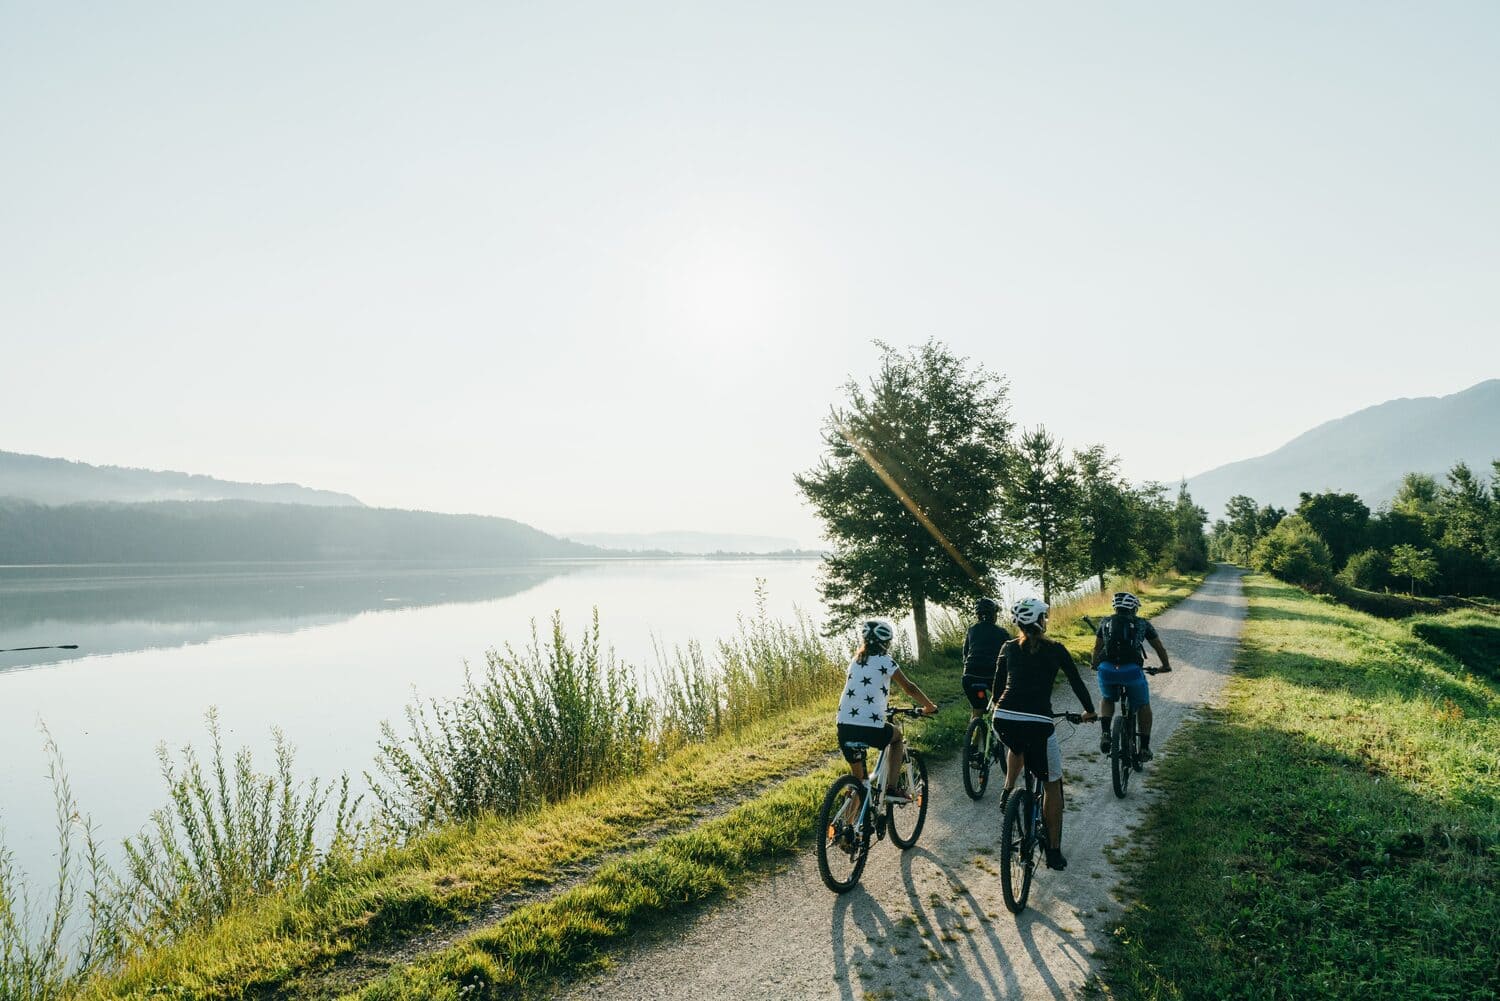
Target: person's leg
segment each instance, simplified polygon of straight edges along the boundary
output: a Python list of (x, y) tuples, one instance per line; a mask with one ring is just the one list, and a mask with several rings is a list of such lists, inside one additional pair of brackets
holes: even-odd
[(1132, 689), (1130, 694), (1133, 703), (1136, 707), (1136, 727), (1139, 738), (1140, 756), (1142, 760), (1150, 760), (1153, 756), (1149, 746), (1152, 721), (1152, 711), (1150, 705), (1149, 686), (1144, 674)]
[(1008, 749), (1006, 758), (1007, 764), (1004, 792), (1008, 794), (1014, 789), (1024, 769), (1025, 759), (1023, 755), (1013, 750)]
[(896, 793), (904, 759), (904, 742), (901, 730), (893, 724), (887, 724), (890, 731), (890, 740), (887, 752), (887, 764), (883, 782), (886, 795), (890, 796)]
[(1108, 753), (1110, 749), (1110, 729), (1115, 708), (1115, 700), (1109, 697), (1114, 693), (1114, 687), (1107, 679), (1105, 663), (1101, 663), (1097, 671), (1098, 684), (1101, 697), (1101, 707), (1099, 719), (1101, 728), (1100, 747), (1101, 753)]
[(1063, 819), (1063, 793), (1061, 780), (1046, 782), (1043, 799), (1043, 813), (1046, 821), (1050, 842), (1049, 847), (1054, 850), (1060, 849)]

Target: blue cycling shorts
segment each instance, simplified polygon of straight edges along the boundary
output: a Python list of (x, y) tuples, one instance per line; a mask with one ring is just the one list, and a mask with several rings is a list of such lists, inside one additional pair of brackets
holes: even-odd
[(1150, 699), (1147, 679), (1141, 664), (1119, 665), (1103, 660), (1098, 666), (1097, 673), (1101, 696), (1112, 701), (1115, 695), (1115, 689), (1121, 686), (1125, 688), (1133, 705), (1138, 708), (1149, 704)]

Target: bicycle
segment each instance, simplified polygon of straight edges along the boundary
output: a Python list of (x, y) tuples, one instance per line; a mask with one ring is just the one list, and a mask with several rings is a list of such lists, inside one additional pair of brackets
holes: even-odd
[[(889, 834), (893, 843), (904, 850), (914, 846), (924, 825), (928, 807), (928, 779), (925, 761), (919, 752), (907, 747), (901, 775), (907, 791), (906, 802), (887, 801), (883, 778), (888, 746), (881, 749), (869, 778), (863, 781), (849, 774), (842, 775), (830, 786), (819, 813), (817, 856), (820, 874), (826, 886), (835, 893), (845, 893), (858, 883), (873, 843)], [(889, 707), (885, 715), (893, 723), (896, 716), (923, 717), (923, 710), (913, 707)], [(845, 746), (866, 751), (868, 744), (852, 743)]]
[[(1051, 844), (1042, 807), (1042, 780), (1029, 761), (1025, 771), (1024, 785), (1012, 792), (1004, 814), (1001, 843), (1001, 866), (1002, 888), (1006, 906), (1014, 914), (1019, 914), (1025, 908), (1040, 855)], [(1083, 722), (1081, 713), (1051, 713), (1053, 719), (1064, 718), (1075, 724)]]
[(973, 800), (977, 801), (983, 797), (989, 780), (989, 775), (992, 764), (1003, 759), (1004, 746), (994, 731), (993, 718), (995, 695), (992, 691), (983, 715), (971, 721), (965, 736), (964, 747), (966, 752), (962, 757), (962, 775), (965, 792)]
[[(1117, 710), (1112, 723), (1109, 738), (1112, 785), (1116, 798), (1125, 798), (1131, 773), (1141, 771), (1139, 738), (1134, 711), (1126, 685), (1111, 685), (1106, 697), (1116, 702)], [(1144, 673), (1153, 676), (1161, 672), (1157, 668), (1143, 667)]]

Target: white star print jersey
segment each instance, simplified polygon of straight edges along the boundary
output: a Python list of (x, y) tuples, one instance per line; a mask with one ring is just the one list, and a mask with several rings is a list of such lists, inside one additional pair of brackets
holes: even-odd
[(851, 660), (836, 719), (838, 723), (868, 726), (883, 726), (890, 688), (897, 665), (888, 654), (870, 655), (862, 666), (857, 660)]

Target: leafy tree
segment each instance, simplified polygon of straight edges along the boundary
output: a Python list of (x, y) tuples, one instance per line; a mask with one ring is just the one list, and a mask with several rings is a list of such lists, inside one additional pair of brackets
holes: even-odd
[(1415, 473), (1408, 473), (1403, 478), (1402, 484), (1392, 502), (1392, 509), (1407, 514), (1427, 519), (1436, 516), (1438, 495), (1438, 488), (1435, 478), (1427, 474)]
[(1110, 570), (1123, 570), (1130, 565), (1135, 554), (1129, 487), (1118, 475), (1118, 458), (1109, 454), (1101, 444), (1075, 452), (1074, 460), (1081, 492), (1080, 521), (1085, 543), (1084, 564), (1089, 574), (1097, 576), (1101, 590), (1105, 587), (1105, 573)]
[(1022, 435), (1001, 479), (1002, 498), (1001, 511), (1005, 529), (1018, 547), (1010, 568), (1015, 575), (1041, 585), (1044, 600), (1050, 602), (1054, 590), (1067, 590), (1077, 585), (1087, 570), (1087, 546), (1082, 519), (1084, 492), (1077, 469), (1064, 458), (1060, 444), (1041, 426)]
[(1448, 472), (1446, 483), (1438, 488), (1438, 510), (1442, 529), (1437, 556), (1441, 576), (1446, 586), (1459, 593), (1472, 594), (1493, 591), (1500, 580), (1500, 565), (1488, 553), (1487, 536), (1493, 514), (1491, 490), (1465, 463), (1459, 462)]
[(1207, 513), (1192, 501), (1184, 480), (1180, 486), (1173, 514), (1174, 535), (1173, 564), (1178, 571), (1184, 573), (1207, 570), (1208, 562), (1207, 545), (1203, 527), (1207, 520)]
[(930, 651), (927, 602), (952, 605), (993, 588), (992, 568), (1008, 561), (1009, 549), (998, 529), (996, 508), (1009, 431), (1005, 382), (932, 341), (904, 353), (881, 343), (879, 370), (867, 384), (847, 382), (843, 404), (834, 407), (824, 426), (825, 455), (813, 469), (794, 477), (798, 487), (822, 519), (835, 551), (825, 559), (820, 587), (834, 628), (843, 628), (865, 616), (911, 612), (920, 656)]
[(1390, 573), (1395, 576), (1408, 578), (1411, 583), (1411, 593), (1416, 594), (1418, 582), (1429, 583), (1436, 577), (1438, 563), (1429, 550), (1421, 550), (1409, 545), (1398, 545), (1392, 550), (1390, 558)]
[(1367, 549), (1352, 555), (1338, 575), (1339, 579), (1348, 586), (1368, 590), (1374, 590), (1382, 586), (1386, 579), (1389, 559), (1386, 554), (1376, 549)]
[(1328, 546), (1336, 567), (1342, 567), (1349, 557), (1366, 542), (1366, 533), (1371, 511), (1356, 494), (1331, 492), (1314, 494), (1303, 492), (1296, 512), (1315, 530)]
[(1327, 591), (1333, 582), (1332, 558), (1329, 549), (1322, 539), (1302, 517), (1294, 515), (1284, 519), (1258, 542), (1251, 556), (1252, 567), (1312, 591)]
[(1174, 505), (1168, 498), (1166, 485), (1155, 482), (1147, 482), (1129, 492), (1127, 498), (1132, 528), (1132, 555), (1130, 564), (1124, 569), (1133, 574), (1144, 576), (1159, 570), (1171, 560), (1175, 534)]

